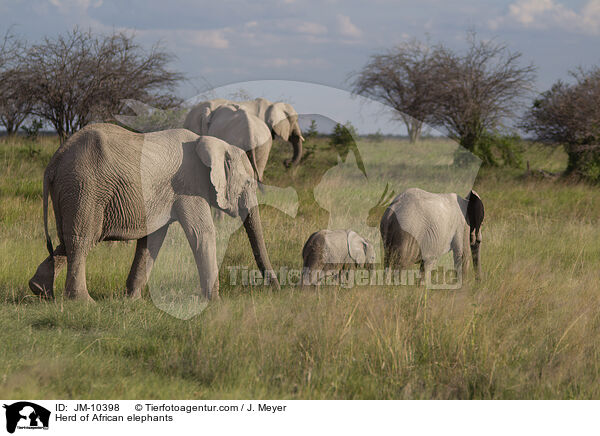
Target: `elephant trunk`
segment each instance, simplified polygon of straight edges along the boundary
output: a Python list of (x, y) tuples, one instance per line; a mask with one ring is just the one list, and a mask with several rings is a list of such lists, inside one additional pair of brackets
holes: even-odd
[(480, 252), (480, 242), (476, 242), (476, 243), (470, 246), (473, 261), (473, 265), (475, 273), (476, 280), (480, 280), (481, 278)]
[(284, 162), (286, 167), (290, 167), (290, 166), (299, 164), (302, 156), (303, 144), (303, 137), (296, 133), (291, 134), (289, 140), (293, 147), (293, 155), (291, 159), (288, 159)]
[(272, 268), (265, 244), (260, 216), (258, 206), (254, 206), (248, 210), (248, 214), (244, 222), (244, 226), (250, 242), (255, 260), (258, 267), (261, 271), (266, 284), (271, 283), (279, 290), (280, 286), (275, 273)]

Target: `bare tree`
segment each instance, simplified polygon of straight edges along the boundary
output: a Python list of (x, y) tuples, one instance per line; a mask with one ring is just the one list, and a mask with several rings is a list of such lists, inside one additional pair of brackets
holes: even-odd
[(134, 42), (134, 36), (120, 33), (104, 36), (82, 31), (77, 28), (54, 39), (46, 38), (42, 43), (31, 46), (27, 52), (27, 74), (30, 85), (29, 92), (36, 97), (33, 113), (45, 119), (52, 124), (62, 141), (71, 134), (93, 120), (113, 120), (113, 114), (119, 113), (125, 99), (133, 99), (150, 103), (164, 102), (169, 99), (164, 93), (170, 93), (184, 76), (166, 69), (172, 57), (157, 44), (147, 51)]
[(436, 52), (436, 80), (443, 85), (437, 88), (438, 105), (433, 116), (433, 124), (444, 128), (469, 151), (476, 151), (476, 145), (487, 131), (494, 130), (503, 125), (506, 120), (514, 118), (520, 105), (532, 89), (536, 70), (532, 64), (520, 66), (521, 53), (509, 51), (505, 45), (493, 41), (480, 41), (475, 34), (469, 34), (469, 48), (464, 55), (457, 54), (447, 48), (439, 48)]
[(575, 83), (569, 84), (559, 80), (549, 90), (543, 93), (534, 102), (532, 106), (523, 118), (522, 127), (536, 135), (538, 139), (544, 142), (564, 145), (569, 157), (567, 173), (573, 173), (591, 179), (600, 180), (600, 67), (596, 66), (586, 71), (580, 68), (570, 73)]
[(21, 67), (22, 53), (24, 49), (24, 43), (19, 39), (10, 30), (5, 33), (3, 38), (0, 42), (0, 122), (4, 127), (8, 135), (13, 135), (29, 114), (31, 110), (32, 102), (30, 96), (27, 92), (27, 85)]
[(391, 107), (406, 126), (411, 143), (418, 140), (422, 129), (423, 122), (431, 122), (438, 103), (438, 80), (435, 61), (439, 47), (432, 47), (417, 40), (413, 40), (399, 45), (385, 53), (373, 55), (360, 72), (352, 74), (353, 79), (351, 83), (353, 93), (374, 99)]

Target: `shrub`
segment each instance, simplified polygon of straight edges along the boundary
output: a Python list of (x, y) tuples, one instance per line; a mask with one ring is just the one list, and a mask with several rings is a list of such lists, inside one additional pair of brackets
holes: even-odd
[(510, 134), (503, 134), (496, 132), (488, 132), (484, 133), (480, 139), (476, 144), (475, 149), (475, 154), (482, 159), (483, 165), (494, 166), (506, 166), (519, 168), (522, 164), (522, 148), (520, 136), (514, 133)]
[(331, 135), (330, 140), (330, 144), (340, 152), (344, 156), (355, 142), (354, 138), (358, 136), (356, 129), (349, 120), (344, 124), (337, 123)]

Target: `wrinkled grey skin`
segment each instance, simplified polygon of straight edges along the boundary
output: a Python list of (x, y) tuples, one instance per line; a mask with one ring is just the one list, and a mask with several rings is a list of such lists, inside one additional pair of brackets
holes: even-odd
[[(263, 121), (270, 131), (270, 135), (273, 139), (277, 136), (291, 143), (293, 147), (293, 157), (283, 162), (287, 166), (296, 165), (300, 162), (302, 155), (302, 144), (304, 140), (302, 136), (298, 121), (298, 114), (292, 106), (283, 102), (271, 102), (263, 98), (239, 102), (222, 99), (215, 99), (202, 102), (192, 108), (188, 114), (184, 123), (184, 127), (199, 134), (207, 134), (211, 121), (212, 113), (220, 107), (226, 105), (232, 105), (243, 109), (251, 115)], [(256, 167), (264, 169), (268, 160), (271, 145), (260, 150), (256, 147)], [(260, 140), (253, 146), (258, 147), (267, 143)], [(236, 142), (227, 141), (236, 146)], [(217, 135), (212, 135), (225, 139)], [(248, 157), (252, 160), (252, 156)]]
[(214, 136), (240, 148), (246, 152), (259, 181), (262, 181), (264, 170), (266, 166), (272, 145), (272, 137), (268, 126), (260, 119), (235, 103), (222, 99), (215, 99), (198, 104), (190, 110), (184, 122), (184, 128), (200, 135)]
[[(75, 134), (55, 153), (44, 173), (44, 222), (49, 256), (38, 268), (29, 285), (35, 294), (53, 298), (53, 281), (61, 267), (67, 266), (65, 293), (68, 298), (92, 300), (87, 291), (85, 269), (86, 257), (93, 246), (102, 240), (137, 240), (136, 252), (127, 283), (127, 294), (132, 297), (140, 297), (142, 288), (147, 281), (170, 224), (176, 220), (181, 224), (194, 254), (204, 298), (218, 297), (218, 270), (216, 256), (215, 230), (210, 211), (211, 206), (242, 219), (259, 268), (279, 287), (266, 250), (256, 198), (256, 184), (251, 166), (245, 154), (239, 149), (213, 137), (201, 137), (183, 128), (145, 134), (134, 133), (112, 124), (96, 124), (87, 127)], [(60, 244), (53, 251), (47, 224), (49, 194), (52, 200)]]
[(317, 285), (319, 272), (338, 273), (343, 269), (371, 267), (375, 261), (375, 252), (373, 246), (365, 239), (352, 230), (327, 230), (317, 231), (310, 236), (305, 244), (302, 252), (303, 260), (303, 270), (302, 285)]
[(396, 197), (385, 211), (380, 223), (380, 228), (384, 249), (384, 266), (403, 269), (420, 261), (426, 277), (430, 275), (440, 257), (452, 249), (454, 265), (460, 280), (467, 271), (469, 260), (466, 250), (470, 247), (477, 279), (481, 276), (480, 256), (481, 224), (483, 220), (483, 204), (479, 196), (472, 190), (467, 200), (453, 193), (447, 194), (434, 194), (412, 187)]

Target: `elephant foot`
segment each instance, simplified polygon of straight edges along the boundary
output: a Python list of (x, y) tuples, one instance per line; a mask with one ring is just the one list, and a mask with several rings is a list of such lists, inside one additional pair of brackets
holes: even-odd
[(95, 304), (95, 302), (86, 289), (86, 291), (80, 291), (68, 293), (67, 296), (69, 299), (83, 302)]
[(43, 281), (38, 279), (34, 276), (29, 282), (29, 287), (32, 292), (37, 296), (48, 299), (52, 299), (54, 298), (52, 286)]
[(133, 300), (137, 300), (142, 298), (142, 296), (141, 289), (137, 289), (132, 291), (128, 290), (126, 294), (129, 299), (133, 301)]

